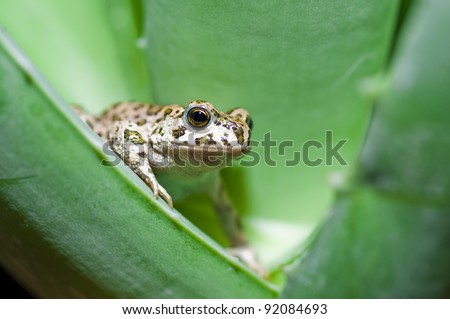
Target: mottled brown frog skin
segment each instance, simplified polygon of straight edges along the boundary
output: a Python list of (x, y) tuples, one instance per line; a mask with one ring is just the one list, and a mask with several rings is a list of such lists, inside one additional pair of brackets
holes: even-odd
[[(249, 252), (239, 221), (238, 216), (223, 190), (218, 173), (220, 169), (249, 151), (252, 122), (248, 112), (244, 109), (237, 108), (225, 113), (219, 111), (210, 103), (200, 100), (194, 100), (186, 107), (179, 105), (162, 106), (136, 102), (125, 102), (114, 105), (101, 116), (96, 117), (76, 109), (81, 118), (101, 137), (110, 143), (111, 147), (134, 172), (152, 189), (155, 197), (162, 196), (171, 208), (173, 205), (172, 196), (176, 201), (195, 192), (203, 192), (209, 194), (213, 200), (225, 231), (237, 255), (253, 268), (261, 273), (261, 268), (255, 261), (253, 254)], [(169, 188), (163, 187), (160, 182)]]

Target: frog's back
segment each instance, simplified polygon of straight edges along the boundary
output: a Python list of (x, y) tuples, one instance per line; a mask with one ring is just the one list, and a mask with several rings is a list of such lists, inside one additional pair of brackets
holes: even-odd
[(152, 117), (158, 114), (164, 107), (159, 105), (137, 102), (122, 102), (114, 105), (104, 112), (100, 117), (103, 121), (108, 121), (112, 122), (117, 121), (129, 121), (137, 123), (142, 120), (147, 120)]
[(181, 114), (184, 109), (184, 107), (177, 105), (164, 106), (139, 102), (121, 102), (114, 105), (105, 111), (102, 115), (95, 117), (80, 110), (81, 109), (76, 109), (77, 112), (84, 121), (101, 137), (106, 140), (109, 140), (109, 132), (115, 122), (122, 121), (129, 121), (137, 124), (138, 126), (151, 125), (165, 119), (164, 118), (169, 114), (176, 112), (177, 114)]

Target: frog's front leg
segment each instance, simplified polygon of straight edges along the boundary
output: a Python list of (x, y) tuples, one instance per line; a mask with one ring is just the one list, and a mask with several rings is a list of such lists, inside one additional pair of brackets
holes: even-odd
[(118, 121), (113, 123), (111, 130), (109, 132), (109, 139), (111, 143), (111, 147), (134, 172), (152, 189), (155, 199), (160, 195), (165, 199), (171, 209), (173, 205), (171, 197), (168, 193), (158, 182), (149, 163), (148, 156), (148, 149), (149, 145), (146, 132), (132, 121)]

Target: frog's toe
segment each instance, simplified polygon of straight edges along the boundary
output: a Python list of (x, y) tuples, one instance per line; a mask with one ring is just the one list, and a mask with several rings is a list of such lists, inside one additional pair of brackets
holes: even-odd
[(160, 187), (157, 186), (153, 187), (153, 194), (155, 199), (157, 199), (159, 196), (159, 188)]
[(149, 186), (153, 193), (154, 198), (157, 199), (159, 194), (159, 189), (158, 184), (154, 183), (153, 181), (149, 179), (147, 182), (148, 186)]
[(150, 178), (146, 178), (146, 182), (153, 192), (153, 195), (156, 200), (160, 196), (162, 196), (167, 203), (170, 208), (173, 208), (173, 202), (171, 197), (168, 193), (165, 188), (160, 185), (155, 179)]
[(159, 186), (159, 194), (164, 198), (167, 203), (169, 207), (169, 208), (173, 208), (173, 202), (171, 197), (165, 189), (160, 185)]
[(263, 266), (260, 263), (255, 253), (250, 247), (246, 246), (242, 246), (238, 247), (235, 247), (227, 249), (229, 253), (239, 259), (250, 268), (261, 276), (263, 277), (267, 277), (267, 273)]

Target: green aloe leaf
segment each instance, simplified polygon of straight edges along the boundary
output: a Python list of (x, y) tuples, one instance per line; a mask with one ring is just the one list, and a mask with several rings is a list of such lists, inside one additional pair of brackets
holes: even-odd
[(21, 47), (39, 69), (44, 71), (45, 75), (66, 100), (83, 105), (85, 108), (97, 113), (113, 103), (128, 99), (151, 100), (148, 77), (145, 67), (145, 63), (139, 50), (137, 40), (139, 29), (133, 13), (135, 7), (132, 1), (110, 0), (85, 0), (71, 1), (47, 0), (38, 2), (31, 0), (0, 0), (0, 23), (10, 32)]
[(359, 174), (347, 188), (342, 190), (329, 219), (325, 224), (317, 238), (290, 271), (284, 297), (408, 297), (415, 298), (450, 297), (450, 256), (448, 252), (450, 245), (450, 171), (448, 167), (450, 144), (448, 107), (450, 103), (450, 67), (449, 42), (444, 40), (450, 32), (450, 3), (444, 0), (417, 1), (396, 47), (394, 59), (388, 73), (386, 89), (377, 102), (374, 116), (359, 163)]

